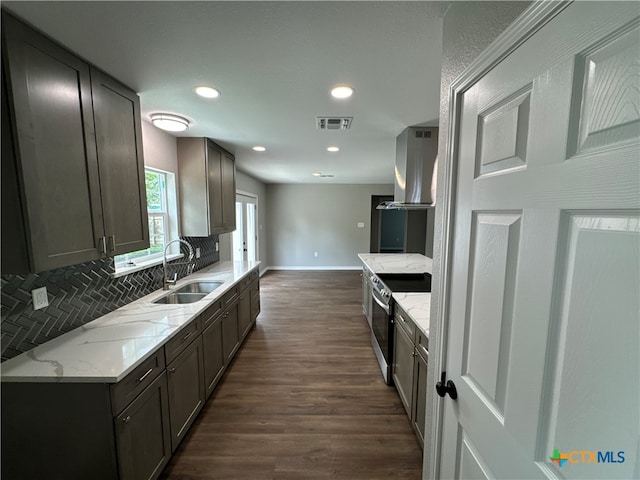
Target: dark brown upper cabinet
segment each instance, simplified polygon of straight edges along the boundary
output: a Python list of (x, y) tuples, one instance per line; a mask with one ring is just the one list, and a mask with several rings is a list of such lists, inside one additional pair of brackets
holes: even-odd
[(195, 138), (181, 137), (177, 143), (180, 190), (181, 226), (181, 235), (186, 236), (204, 236), (230, 232), (236, 229), (235, 212), (235, 161), (234, 156), (208, 138)]
[(117, 255), (149, 247), (149, 231), (147, 209), (144, 164), (141, 133), (141, 118), (139, 97), (133, 91), (93, 67), (91, 73), (97, 151), (104, 222), (109, 255)]
[(54, 42), (2, 11), (2, 60), (3, 64), (2, 99), (2, 273), (19, 273), (38, 272), (85, 262), (145, 248), (149, 245), (143, 156), (142, 152), (139, 98), (135, 93)]

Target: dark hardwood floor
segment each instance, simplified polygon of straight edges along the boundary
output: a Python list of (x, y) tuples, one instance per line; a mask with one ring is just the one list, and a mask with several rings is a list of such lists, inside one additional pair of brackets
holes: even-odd
[(361, 278), (357, 271), (327, 272), (276, 271), (267, 273), (261, 280), (262, 313), (232, 364), (162, 475), (162, 480), (239, 479), (273, 480), (296, 479), (392, 480), (421, 478), (422, 454), (396, 390), (384, 384), (370, 344), (370, 330), (361, 312)]

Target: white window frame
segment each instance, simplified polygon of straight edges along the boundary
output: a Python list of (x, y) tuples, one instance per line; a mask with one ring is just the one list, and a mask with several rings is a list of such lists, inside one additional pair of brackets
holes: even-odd
[[(161, 203), (161, 207), (160, 211), (147, 208), (148, 215), (150, 222), (153, 217), (159, 217), (163, 219), (164, 233), (163, 247), (161, 251), (150, 252), (150, 248), (141, 251), (132, 252), (114, 257), (115, 273), (111, 276), (116, 277), (155, 266), (162, 263), (163, 257), (164, 249), (169, 242), (178, 238), (178, 234), (177, 199), (174, 173), (151, 167), (145, 166), (145, 178), (147, 173), (162, 174)], [(166, 257), (170, 260), (181, 257), (179, 253), (170, 252)], [(145, 250), (149, 253), (145, 255), (140, 255), (140, 252)], [(153, 236), (151, 228), (149, 232), (151, 242)]]

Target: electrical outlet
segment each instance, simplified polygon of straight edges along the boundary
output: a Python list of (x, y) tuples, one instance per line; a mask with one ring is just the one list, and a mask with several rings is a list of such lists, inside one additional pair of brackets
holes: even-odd
[(363, 228), (365, 227), (365, 223), (363, 222), (358, 222), (357, 224), (357, 228)]
[(314, 257), (318, 257), (318, 253), (316, 250), (314, 253)]
[(196, 259), (199, 259), (201, 256), (201, 251), (199, 247), (196, 247), (195, 252)]
[(46, 287), (41, 287), (31, 291), (33, 303), (33, 309), (36, 310), (44, 308), (48, 306), (49, 304), (48, 300), (48, 296)]

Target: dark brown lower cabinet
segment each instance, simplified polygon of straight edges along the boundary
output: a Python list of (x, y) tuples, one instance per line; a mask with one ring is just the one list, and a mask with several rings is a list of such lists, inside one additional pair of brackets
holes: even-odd
[(420, 349), (416, 346), (416, 354), (414, 365), (414, 379), (413, 383), (414, 387), (411, 418), (413, 428), (416, 433), (420, 445), (424, 446), (426, 403), (427, 373), (428, 358), (422, 354)]
[(419, 443), (423, 447), (424, 441), (428, 355), (428, 338), (421, 330), (417, 328), (412, 319), (397, 305), (394, 317), (394, 348), (392, 368), (392, 373), (395, 386), (415, 432)]
[(393, 380), (404, 407), (408, 415), (411, 416), (411, 407), (413, 384), (414, 354), (414, 345), (413, 341), (396, 319), (394, 334), (394, 348), (392, 370)]
[(229, 365), (233, 357), (239, 346), (238, 317), (238, 303), (234, 303), (223, 312), (222, 317), (223, 350), (225, 361), (225, 366)]
[(205, 398), (203, 377), (203, 351), (202, 340), (199, 335), (172, 361), (167, 366), (167, 378), (170, 416), (172, 449), (174, 452), (204, 404)]
[[(126, 386), (116, 393), (110, 384), (98, 383), (2, 383), (2, 479), (37, 480), (156, 480), (171, 456), (171, 445), (167, 383), (163, 365), (160, 371), (146, 364), (141, 366), (147, 375), (136, 369), (119, 384)], [(144, 385), (132, 400), (120, 408), (118, 399), (128, 398), (128, 385)]]
[(115, 419), (116, 440), (120, 480), (151, 480), (157, 478), (168, 461), (172, 454), (169, 421), (169, 406), (166, 375), (164, 372), (119, 415)]
[(242, 339), (247, 335), (252, 326), (251, 307), (251, 296), (250, 289), (248, 288), (241, 292), (238, 302), (238, 320), (239, 338)]
[(223, 351), (222, 326), (222, 319), (219, 315), (217, 318), (211, 321), (210, 325), (206, 327), (202, 335), (203, 350), (204, 380), (205, 394), (207, 398), (210, 396), (222, 375), (224, 371), (225, 363), (225, 357)]
[(259, 314), (261, 309), (260, 302), (260, 289), (259, 284), (258, 273), (256, 270), (255, 275), (255, 280), (251, 284), (250, 288), (251, 300), (251, 317), (253, 323), (256, 320)]

